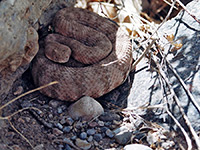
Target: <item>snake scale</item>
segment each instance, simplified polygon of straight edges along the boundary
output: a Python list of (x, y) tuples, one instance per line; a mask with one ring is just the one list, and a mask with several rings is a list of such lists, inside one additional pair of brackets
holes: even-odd
[(85, 95), (95, 98), (99, 97), (107, 93), (123, 83), (129, 73), (133, 59), (132, 58), (131, 42), (127, 34), (117, 25), (113, 22), (107, 19), (87, 10), (78, 8), (64, 8), (57, 12), (52, 22), (55, 33), (48, 34), (43, 41), (43, 46), (40, 46), (40, 49), (33, 61), (32, 68), (32, 76), (36, 86), (41, 86), (53, 81), (58, 81), (59, 83), (43, 89), (40, 92), (50, 97), (68, 101), (74, 101)]

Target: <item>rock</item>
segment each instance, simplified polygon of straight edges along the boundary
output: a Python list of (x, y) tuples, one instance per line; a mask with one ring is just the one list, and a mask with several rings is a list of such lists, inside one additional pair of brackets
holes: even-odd
[(104, 122), (102, 121), (98, 121), (98, 125), (101, 127), (105, 126), (104, 125)]
[(56, 126), (57, 127), (61, 130), (63, 129), (63, 126), (59, 123), (57, 123)]
[(89, 136), (87, 140), (88, 142), (92, 142), (93, 140), (93, 136)]
[(13, 145), (12, 148), (14, 150), (22, 150), (19, 145)]
[(126, 145), (124, 148), (124, 150), (153, 150), (149, 147), (141, 144), (128, 144), (130, 145)]
[[(164, 23), (158, 31), (161, 42), (165, 45), (163, 53), (167, 54), (167, 59), (179, 75), (181, 77), (192, 94), (199, 106), (200, 104), (200, 75), (199, 62), (200, 50), (199, 52), (200, 42), (199, 38), (200, 36), (200, 27), (198, 22), (186, 12), (183, 9), (176, 17), (171, 19)], [(163, 92), (160, 83), (159, 83), (157, 74), (151, 72), (147, 70), (150, 68), (143, 68), (148, 65), (144, 59), (137, 65), (138, 71), (134, 79), (133, 85), (128, 98), (128, 107), (133, 107), (137, 108), (145, 104), (149, 103), (149, 107), (150, 106), (161, 104), (157, 102), (163, 102)], [(180, 101), (182, 106), (192, 125), (196, 131), (200, 130), (200, 117), (199, 113), (189, 99), (187, 95), (176, 78), (173, 73), (166, 68), (170, 83), (174, 89)], [(177, 42), (181, 42), (183, 45), (181, 49), (174, 51), (169, 51), (169, 49), (172, 45), (162, 36), (167, 33), (169, 35), (173, 34), (175, 36), (174, 40)], [(200, 1), (193, 1), (186, 5), (186, 9), (192, 13), (199, 21), (200, 17), (200, 10), (199, 12), (200, 5)], [(180, 113), (175, 104), (172, 100), (168, 100), (170, 110), (177, 118), (181, 118)], [(153, 113), (147, 120), (165, 120), (162, 115), (158, 115)], [(136, 110), (138, 114), (149, 116), (145, 110), (141, 111), (140, 109)], [(140, 70), (142, 68), (145, 69)]]
[(85, 140), (87, 137), (87, 133), (86, 132), (82, 132), (80, 135), (80, 139)]
[(87, 132), (88, 135), (93, 135), (97, 132), (96, 131), (93, 127), (92, 129), (88, 129)]
[(64, 150), (72, 150), (72, 148), (67, 144), (65, 144), (65, 146)]
[(63, 132), (57, 128), (53, 128), (53, 134), (57, 136), (58, 136), (62, 134), (63, 134)]
[(53, 100), (55, 99), (51, 100), (49, 103), (49, 107), (50, 106), (53, 108), (58, 108), (60, 104), (61, 106), (62, 102), (57, 100)]
[(113, 131), (116, 135), (117, 134), (121, 132), (129, 130), (126, 126), (122, 126), (118, 128)]
[(93, 121), (94, 122), (90, 122), (89, 125), (91, 128), (97, 127), (98, 125), (98, 123)]
[(75, 142), (76, 146), (84, 150), (87, 150), (91, 148), (91, 144), (86, 141), (87, 140), (82, 140), (78, 138), (77, 138)]
[(72, 129), (72, 126), (67, 126), (63, 128), (63, 132), (69, 133)]
[(63, 116), (60, 122), (61, 124), (65, 124), (65, 123), (71, 126), (74, 122), (74, 121), (71, 117), (67, 116)]
[(13, 94), (16, 96), (17, 95), (23, 94), (22, 93), (24, 90), (22, 86), (18, 86)]
[(100, 120), (105, 121), (110, 121), (110, 122), (114, 120), (115, 120), (119, 121), (120, 120), (120, 116), (117, 114), (109, 112), (104, 112), (99, 118)]
[(120, 144), (124, 145), (128, 143), (131, 139), (132, 133), (128, 130), (123, 130), (125, 131), (121, 131), (114, 136), (115, 140)]
[(94, 99), (90, 97), (86, 96), (83, 97), (69, 107), (68, 112), (70, 116), (74, 119), (82, 118), (83, 120), (88, 121), (100, 115), (104, 112), (103, 107)]
[(103, 138), (101, 134), (94, 134), (93, 138), (94, 138), (95, 141), (100, 142), (98, 141), (102, 140), (102, 138)]
[(113, 138), (115, 134), (114, 133), (114, 132), (109, 129), (107, 129), (105, 133), (106, 133), (106, 134), (109, 138)]
[(44, 150), (44, 145), (42, 144), (35, 146), (33, 150)]

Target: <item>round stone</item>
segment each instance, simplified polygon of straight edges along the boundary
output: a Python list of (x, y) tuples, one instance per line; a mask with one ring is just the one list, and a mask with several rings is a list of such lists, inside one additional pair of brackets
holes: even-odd
[(87, 133), (86, 132), (82, 132), (80, 135), (80, 139), (85, 140), (87, 137)]
[(87, 132), (88, 135), (93, 135), (97, 132), (96, 131), (93, 127), (92, 129), (88, 129)]
[(103, 138), (101, 134), (94, 134), (93, 138), (94, 138), (95, 141), (100, 142), (98, 141), (102, 140), (102, 138)]

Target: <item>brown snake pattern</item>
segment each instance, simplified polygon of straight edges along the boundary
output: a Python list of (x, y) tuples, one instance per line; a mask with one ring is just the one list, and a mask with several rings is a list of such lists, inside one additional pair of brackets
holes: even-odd
[(64, 8), (57, 12), (52, 23), (55, 30), (55, 33), (49, 35), (45, 38), (44, 47), (41, 46), (39, 51), (32, 65), (32, 74), (34, 82), (38, 87), (53, 81), (58, 81), (59, 83), (41, 90), (42, 93), (50, 97), (68, 101), (76, 100), (85, 95), (95, 98), (102, 96), (120, 85), (126, 78), (130, 70), (132, 62), (132, 55), (131, 44), (129, 38), (121, 28), (111, 21), (87, 10), (76, 8)]

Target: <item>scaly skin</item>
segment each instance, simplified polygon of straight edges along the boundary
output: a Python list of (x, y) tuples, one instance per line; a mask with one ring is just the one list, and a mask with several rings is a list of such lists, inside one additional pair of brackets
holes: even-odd
[[(111, 21), (87, 10), (75, 8), (65, 8), (59, 11), (58, 11), (53, 21), (53, 26), (57, 34), (52, 34), (48, 35), (43, 43), (45, 46), (40, 48), (39, 52), (33, 62), (32, 69), (32, 74), (35, 85), (40, 86), (53, 81), (57, 81), (60, 83), (41, 90), (42, 93), (50, 97), (68, 101), (74, 101), (85, 95), (95, 98), (99, 97), (109, 92), (124, 82), (130, 70), (133, 59), (132, 58), (131, 42), (130, 42), (129, 38), (121, 28)], [(46, 45), (50, 43), (52, 44), (54, 41), (68, 46), (72, 50), (69, 62), (61, 64), (54, 60), (53, 61), (48, 59), (45, 54), (52, 46), (59, 50), (59, 44), (50, 46)], [(80, 63), (74, 63), (74, 59)]]

